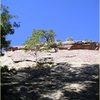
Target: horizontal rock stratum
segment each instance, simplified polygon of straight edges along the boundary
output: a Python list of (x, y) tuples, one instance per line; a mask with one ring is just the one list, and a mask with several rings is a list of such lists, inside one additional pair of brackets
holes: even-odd
[(17, 50), (15, 51), (6, 51), (4, 54), (4, 56), (0, 57), (0, 65), (2, 66), (6, 65), (10, 68), (13, 68), (18, 69), (22, 67), (34, 67), (36, 65), (36, 61), (40, 63), (52, 63), (56, 64), (57, 63), (61, 63), (65, 62), (71, 64), (72, 64), (73, 67), (77, 65), (77, 67), (81, 65), (82, 64), (99, 64), (99, 51), (97, 50), (81, 50), (83, 49), (75, 50), (58, 50), (58, 52), (54, 52), (53, 49), (49, 51), (38, 51), (37, 56), (36, 56), (34, 51)]

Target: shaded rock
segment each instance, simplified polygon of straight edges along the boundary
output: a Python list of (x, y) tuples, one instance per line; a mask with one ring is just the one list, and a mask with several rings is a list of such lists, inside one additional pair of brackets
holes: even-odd
[(51, 63), (52, 65), (53, 61), (53, 57), (41, 57), (43, 58), (39, 58), (38, 57), (37, 62), (43, 64), (47, 63)]
[[(98, 73), (91, 73), (91, 71), (98, 70), (99, 65), (84, 65), (84, 68), (80, 67), (77, 68), (69, 66), (66, 66), (68, 65), (64, 63), (62, 64), (58, 64), (51, 68), (29, 68), (21, 69), (17, 71), (17, 74), (12, 74), (5, 68), (7, 70), (3, 70), (2, 75), (2, 100), (98, 100), (98, 88), (99, 84), (98, 77)], [(97, 77), (97, 79), (94, 79), (93, 75)], [(89, 72), (87, 74), (86, 72), (87, 68)], [(71, 67), (71, 69), (69, 68)], [(89, 73), (90, 71), (90, 75)], [(6, 71), (8, 72), (5, 72)]]
[(85, 85), (82, 83), (67, 83), (63, 88), (63, 89), (71, 92), (71, 91), (75, 92), (79, 92), (83, 90), (86, 90), (86, 85)]
[(47, 100), (51, 99), (49, 100), (60, 100), (63, 95), (63, 93), (59, 90), (56, 91), (51, 93), (48, 93), (46, 96), (46, 94), (42, 96), (45, 98), (50, 98), (48, 99)]
[(25, 81), (30, 75), (30, 74), (24, 72), (20, 72), (22, 73), (19, 73), (15, 75), (14, 75), (11, 77), (19, 82)]

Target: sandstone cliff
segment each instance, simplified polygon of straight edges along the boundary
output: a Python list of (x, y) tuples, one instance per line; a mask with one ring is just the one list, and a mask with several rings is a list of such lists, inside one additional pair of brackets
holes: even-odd
[(57, 50), (59, 51), (55, 53), (53, 50), (54, 49), (47, 51), (38, 51), (37, 56), (36, 56), (34, 51), (27, 51), (27, 52), (24, 50), (8, 51), (4, 53), (4, 56), (0, 57), (0, 65), (2, 66), (6, 65), (10, 67), (9, 68), (15, 67), (14, 68), (18, 69), (21, 67), (19, 66), (24, 67), (34, 67), (36, 65), (36, 61), (40, 63), (52, 63), (56, 64), (57, 63), (61, 63), (65, 62), (74, 65), (72, 66), (78, 65), (80, 66), (82, 64), (99, 64), (99, 51), (97, 50)]

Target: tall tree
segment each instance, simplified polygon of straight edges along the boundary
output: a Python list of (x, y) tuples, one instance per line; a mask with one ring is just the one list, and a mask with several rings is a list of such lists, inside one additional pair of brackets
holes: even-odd
[(6, 39), (6, 36), (9, 34), (14, 34), (15, 30), (15, 27), (19, 27), (20, 25), (18, 23), (10, 21), (14, 18), (16, 18), (16, 16), (10, 14), (8, 10), (8, 7), (3, 5), (1, 5), (1, 11), (0, 15), (1, 19), (0, 26), (0, 36), (1, 36), (0, 40), (1, 38), (0, 42), (1, 40), (0, 47), (0, 52), (2, 55), (2, 49), (3, 49), (9, 46), (11, 41)]

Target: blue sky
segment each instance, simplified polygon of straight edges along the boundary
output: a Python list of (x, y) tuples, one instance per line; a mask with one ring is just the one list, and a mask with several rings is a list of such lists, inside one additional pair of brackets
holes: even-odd
[(32, 33), (33, 29), (53, 29), (56, 33), (56, 39), (60, 39), (65, 42), (66, 38), (71, 37), (75, 40), (81, 40), (88, 39), (96, 41), (100, 40), (99, 39), (99, 0), (2, 0), (2, 3), (5, 5), (9, 6), (9, 9), (10, 13), (18, 16), (18, 19), (15, 19), (18, 23), (19, 21), (21, 26), (15, 31), (14, 35), (11, 35), (7, 37), (8, 39), (12, 40), (11, 45), (21, 45)]

